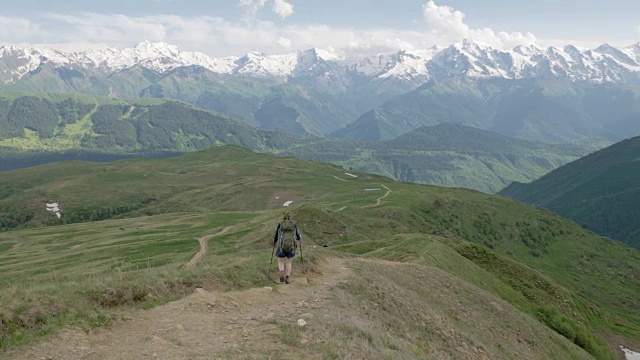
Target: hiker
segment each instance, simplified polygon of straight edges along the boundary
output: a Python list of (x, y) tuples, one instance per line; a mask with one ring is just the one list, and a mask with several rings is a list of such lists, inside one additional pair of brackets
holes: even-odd
[(290, 283), (290, 279), (292, 263), (292, 259), (296, 254), (296, 249), (301, 242), (302, 238), (295, 223), (291, 218), (291, 214), (288, 210), (283, 213), (283, 220), (278, 225), (274, 237), (274, 248), (277, 244), (276, 256), (278, 257), (278, 263), (280, 282)]

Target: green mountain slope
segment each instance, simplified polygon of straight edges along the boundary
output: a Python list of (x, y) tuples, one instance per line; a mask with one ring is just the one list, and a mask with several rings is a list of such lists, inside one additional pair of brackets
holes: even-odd
[(596, 142), (568, 145), (549, 144), (507, 137), (493, 132), (455, 124), (442, 124), (430, 127), (422, 127), (392, 140), (377, 142), (355, 142), (336, 140), (321, 141), (304, 144), (279, 153), (315, 160), (335, 163), (361, 171), (382, 175), (405, 181), (475, 189), (490, 193), (495, 193), (514, 181), (528, 182), (538, 178), (556, 168), (604, 146), (603, 142)]
[(640, 128), (637, 121), (640, 117), (640, 88), (624, 85), (579, 83), (554, 79), (529, 79), (519, 80), (487, 79), (473, 80), (461, 78), (432, 81), (409, 93), (397, 96), (378, 108), (361, 116), (357, 121), (333, 134), (337, 136), (367, 141), (393, 138), (417, 128), (450, 122), (498, 132), (505, 135), (540, 141), (559, 142), (599, 138), (618, 141), (632, 134), (640, 134)]
[(322, 136), (329, 134), (359, 140), (388, 140), (420, 127), (451, 122), (532, 140), (560, 142), (598, 138), (617, 141), (640, 132), (637, 120), (640, 114), (638, 85), (597, 84), (556, 79), (523, 79), (519, 80), (450, 78), (422, 83), (421, 77), (410, 81), (390, 78), (374, 80), (338, 69), (331, 62), (323, 62), (303, 76), (292, 78), (287, 82), (277, 78), (217, 74), (199, 66), (188, 66), (161, 73), (138, 67), (129, 68), (113, 73), (107, 73), (99, 69), (80, 69), (58, 68), (46, 63), (17, 79), (0, 84), (1, 89), (34, 92), (75, 92), (119, 98), (153, 97), (183, 101), (242, 120), (252, 125), (271, 129)]
[[(159, 73), (143, 68), (129, 68), (108, 76), (98, 71), (89, 73), (64, 69), (43, 65), (36, 71), (27, 74), (17, 82), (0, 86), (6, 89), (30, 92), (77, 92), (100, 96), (129, 99), (143, 97), (148, 97), (177, 100), (193, 104), (205, 109), (215, 111), (244, 121), (255, 126), (304, 134), (323, 135), (341, 128), (358, 117), (357, 109), (351, 98), (332, 95), (312, 84), (285, 84), (279, 79), (222, 75), (197, 66), (183, 67), (164, 73)], [(278, 122), (274, 124), (272, 117), (277, 118)], [(381, 101), (374, 104), (379, 105)]]
[[(513, 140), (484, 131), (452, 125), (444, 125), (428, 130), (421, 130), (393, 141), (378, 143), (365, 143), (297, 135), (254, 128), (241, 121), (200, 109), (184, 103), (159, 99), (120, 100), (73, 94), (48, 94), (0, 93), (0, 171), (55, 161), (74, 159), (87, 160), (108, 160), (131, 157), (163, 157), (223, 144), (236, 144), (257, 151), (271, 152), (338, 164), (407, 181), (471, 188), (489, 192), (496, 192), (513, 181), (530, 181), (595, 149), (599, 143), (567, 146), (545, 146), (521, 140)], [(273, 122), (269, 127), (286, 129), (286, 120), (278, 126), (281, 116), (301, 116), (302, 112), (281, 113), (277, 112), (260, 115)]]
[(529, 184), (513, 183), (499, 194), (518, 199), (525, 202), (549, 209), (581, 224), (598, 234), (620, 240), (636, 248), (640, 248), (640, 223), (634, 213), (640, 204), (638, 195), (640, 191), (640, 164), (638, 156), (640, 149), (640, 137), (626, 140), (566, 165)]
[[(431, 271), (418, 266), (434, 266), (471, 285), (459, 292), (462, 303), (473, 300), (475, 291), (488, 292), (600, 359), (614, 359), (613, 350), (622, 342), (628, 346), (640, 346), (640, 319), (638, 314), (640, 283), (640, 252), (621, 243), (597, 236), (577, 225), (548, 211), (536, 209), (516, 201), (471, 191), (395, 182), (387, 178), (360, 173), (348, 177), (340, 167), (313, 162), (253, 153), (243, 148), (225, 146), (168, 159), (119, 161), (110, 163), (64, 162), (2, 173), (0, 215), (5, 228), (38, 227), (0, 234), (0, 274), (16, 277), (1, 290), (3, 324), (12, 324), (1, 333), (4, 344), (15, 344), (15, 331), (28, 331), (19, 320), (20, 313), (33, 307), (37, 298), (45, 319), (64, 323), (77, 318), (97, 322), (103, 310), (86, 306), (87, 286), (90, 294), (101, 293), (99, 288), (122, 289), (123, 303), (147, 302), (145, 296), (136, 300), (136, 289), (155, 289), (161, 283), (192, 283), (209, 271), (210, 282), (230, 286), (229, 279), (235, 279), (236, 286), (257, 286), (265, 284), (263, 269), (268, 262), (273, 225), (285, 201), (293, 201), (292, 209), (308, 241), (318, 248), (306, 247), (305, 259), (311, 254), (331, 256), (327, 251), (336, 251), (344, 256), (357, 256), (416, 264), (398, 271)], [(384, 331), (394, 331), (394, 324), (384, 321), (394, 317), (394, 311), (421, 297), (417, 293), (402, 301), (384, 289), (393, 282), (405, 292), (405, 281), (380, 278), (380, 288), (363, 285), (389, 271), (373, 267), (362, 272), (366, 279), (353, 285), (348, 291), (362, 301), (380, 301), (387, 305), (374, 318)], [(234, 225), (234, 231), (219, 240), (209, 266), (199, 273), (178, 270), (196, 245), (193, 238), (209, 229)], [(46, 302), (60, 295), (49, 286), (54, 276), (69, 302), (85, 306), (84, 313), (74, 306), (56, 314)], [(429, 336), (429, 321), (419, 329), (415, 321), (401, 316), (398, 321), (414, 325), (401, 327), (409, 336)], [(98, 286), (77, 279), (79, 269), (98, 263), (96, 276), (101, 279)], [(16, 267), (27, 253), (35, 257), (25, 276), (16, 276)], [(22, 281), (30, 281), (35, 297), (27, 298), (19, 291)], [(45, 208), (46, 202), (58, 202), (62, 216), (60, 220)], [(557, 349), (567, 358), (580, 358), (566, 346)], [(97, 223), (41, 227), (45, 225), (84, 222), (92, 220), (109, 220)], [(547, 347), (548, 336), (532, 339), (538, 346)], [(241, 254), (239, 262), (224, 262), (233, 254)], [(122, 276), (111, 277), (115, 262)], [(78, 251), (89, 251), (78, 263)], [(412, 312), (421, 313), (418, 302)], [(16, 243), (24, 247), (17, 253)]]
[(0, 96), (0, 146), (19, 149), (60, 150), (72, 149), (129, 151), (134, 150), (157, 150), (190, 151), (220, 144), (237, 144), (253, 149), (267, 148), (271, 144), (288, 143), (292, 135), (257, 129), (239, 121), (183, 103), (158, 99), (119, 100), (81, 95), (58, 94), (29, 95), (3, 92)]

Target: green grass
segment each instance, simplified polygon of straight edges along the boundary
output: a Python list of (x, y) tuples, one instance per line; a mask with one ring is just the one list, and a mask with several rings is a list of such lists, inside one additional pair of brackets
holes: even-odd
[[(232, 144), (239, 145), (258, 151), (328, 162), (406, 181), (472, 188), (491, 193), (495, 193), (513, 181), (526, 182), (535, 179), (564, 164), (590, 152), (595, 145), (572, 144), (554, 145), (515, 139), (486, 131), (451, 124), (419, 129), (394, 140), (381, 142), (360, 142), (342, 139), (329, 139), (308, 135), (296, 135), (280, 132), (295, 129), (275, 127), (279, 132), (259, 129), (225, 115), (197, 108), (193, 105), (165, 99), (140, 99), (120, 100), (87, 95), (68, 94), (4, 95), (0, 90), (0, 101), (1, 113), (12, 111), (24, 115), (10, 122), (0, 121), (0, 145), (6, 168), (22, 168), (25, 159), (43, 157), (42, 152), (49, 152), (54, 162), (56, 153), (68, 150), (131, 154), (153, 151), (189, 152), (217, 145)], [(295, 116), (291, 126), (298, 127), (302, 120)], [(317, 134), (316, 125), (309, 125), (311, 133)]]
[[(150, 306), (184, 294), (199, 285), (225, 290), (264, 285), (271, 248), (269, 242), (285, 201), (293, 201), (291, 209), (306, 240), (305, 259), (318, 250), (439, 268), (448, 275), (496, 296), (601, 359), (612, 358), (606, 340), (619, 335), (631, 344), (640, 344), (640, 318), (637, 295), (640, 288), (640, 257), (638, 251), (593, 234), (574, 223), (511, 200), (474, 191), (395, 182), (390, 179), (356, 172), (357, 178), (346, 176), (342, 167), (258, 154), (236, 147), (224, 147), (164, 160), (129, 160), (103, 164), (68, 162), (3, 173), (1, 185), (13, 191), (0, 202), (0, 209), (16, 209), (17, 203), (34, 216), (22, 224), (26, 229), (0, 233), (0, 301), (3, 319), (24, 330), (5, 329), (4, 346), (14, 347), (28, 340), (17, 340), (15, 332), (37, 334), (51, 323), (93, 324), (111, 320), (113, 312), (92, 299), (121, 306)], [(64, 219), (73, 214), (89, 214), (99, 208), (125, 210), (108, 215), (105, 221), (49, 226), (51, 217), (42, 204), (50, 199), (60, 202)], [(198, 251), (197, 237), (216, 233), (226, 226), (235, 226), (230, 233), (209, 240), (211, 252), (194, 270), (180, 268)], [(46, 320), (28, 331), (16, 320), (27, 309), (42, 309)], [(377, 206), (371, 207), (384, 193), (362, 189), (387, 186), (393, 191)], [(387, 346), (364, 326), (376, 346)]]
[(61, 130), (57, 146), (60, 148), (67, 148), (65, 149), (80, 147), (82, 139), (85, 135), (92, 136), (96, 136), (92, 129), (93, 125), (91, 118), (97, 111), (99, 105), (96, 99), (96, 106), (86, 115), (78, 121), (72, 124), (68, 124)]
[[(215, 246), (247, 250), (249, 256), (245, 259), (237, 258), (220, 266), (218, 262), (227, 257), (212, 254), (195, 270), (181, 269), (199, 250), (197, 237), (215, 233), (225, 226), (251, 223), (252, 213), (213, 213), (209, 214), (164, 215), (139, 218), (6, 233), (1, 238), (0, 273), (3, 280), (0, 284), (0, 316), (3, 321), (0, 343), (2, 349), (18, 346), (47, 334), (61, 325), (95, 326), (111, 322), (118, 314), (108, 309), (117, 306), (131, 306), (148, 307), (186, 294), (207, 282), (214, 282), (224, 288), (247, 287), (264, 281), (260, 268), (254, 263), (256, 250), (251, 248), (253, 241), (241, 242), (242, 234), (236, 234), (232, 241), (213, 239)], [(268, 256), (266, 249), (260, 260), (265, 261)]]
[(620, 240), (636, 248), (640, 248), (640, 242), (637, 235), (640, 224), (634, 215), (639, 206), (638, 202), (640, 171), (640, 164), (637, 160), (640, 147), (640, 137), (626, 140), (567, 165), (529, 184), (521, 184), (515, 183), (504, 190), (502, 194), (537, 206), (544, 207), (573, 220), (598, 234)]
[(294, 324), (280, 324), (281, 332), (281, 341), (286, 345), (293, 347), (298, 346), (301, 337), (300, 332), (301, 332), (300, 327)]

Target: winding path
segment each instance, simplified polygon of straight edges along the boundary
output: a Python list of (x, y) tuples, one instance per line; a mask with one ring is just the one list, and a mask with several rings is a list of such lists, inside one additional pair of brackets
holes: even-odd
[(219, 232), (215, 234), (205, 236), (197, 239), (200, 245), (200, 251), (194, 255), (194, 256), (189, 262), (184, 265), (184, 268), (192, 268), (196, 266), (207, 254), (209, 249), (208, 245), (208, 241), (213, 238), (227, 233), (234, 227), (229, 226), (224, 228)]
[(386, 198), (392, 191), (392, 190), (385, 185), (383, 184), (381, 184), (381, 186), (388, 190), (383, 196), (377, 199), (376, 204), (372, 205), (363, 206), (362, 208), (366, 208), (378, 206), (381, 204), (382, 199)]

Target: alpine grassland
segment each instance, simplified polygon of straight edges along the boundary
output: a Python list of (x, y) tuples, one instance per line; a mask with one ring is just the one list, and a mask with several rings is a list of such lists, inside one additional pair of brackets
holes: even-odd
[[(283, 348), (319, 358), (347, 358), (357, 353), (369, 358), (517, 358), (520, 351), (529, 351), (535, 359), (617, 359), (620, 345), (640, 347), (640, 252), (623, 244), (594, 234), (573, 222), (514, 200), (472, 190), (406, 183), (316, 162), (256, 153), (236, 146), (222, 146), (167, 159), (134, 159), (100, 163), (69, 161), (0, 173), (0, 345), (3, 351), (13, 351), (71, 326), (87, 330), (123, 321), (132, 310), (150, 308), (192, 293), (196, 287), (225, 291), (272, 285), (268, 272), (275, 226), (285, 208), (291, 211), (302, 232), (304, 265), (295, 257), (297, 271), (312, 274), (323, 260), (341, 257), (355, 275), (340, 284), (330, 299), (332, 307), (317, 310), (324, 314), (303, 330), (275, 318)], [(207, 237), (209, 252), (194, 268), (183, 266), (201, 249), (197, 239)], [(61, 214), (59, 219), (45, 208), (47, 203), (58, 203)], [(269, 357), (269, 351), (255, 355)]]
[[(297, 135), (296, 126), (306, 126), (301, 114), (291, 108), (292, 114), (274, 109), (263, 109), (259, 114), (275, 124), (259, 128), (253, 127), (254, 123), (241, 120), (173, 100), (146, 98), (122, 100), (79, 94), (32, 94), (0, 91), (0, 171), (66, 160), (103, 161), (135, 157), (166, 157), (219, 145), (238, 145), (256, 151), (332, 163), (405, 181), (475, 189), (491, 193), (495, 193), (514, 181), (527, 182), (536, 179), (554, 169), (604, 146), (601, 141), (595, 141), (557, 145), (511, 138), (491, 132), (460, 125), (446, 124), (418, 129), (393, 140), (377, 142), (365, 142), (343, 139), (330, 139), (312, 135), (323, 132), (319, 130)], [(277, 126), (286, 123), (279, 115), (296, 119), (291, 126)], [(299, 93), (286, 86), (280, 91)], [(282, 100), (269, 101), (277, 108)]]

